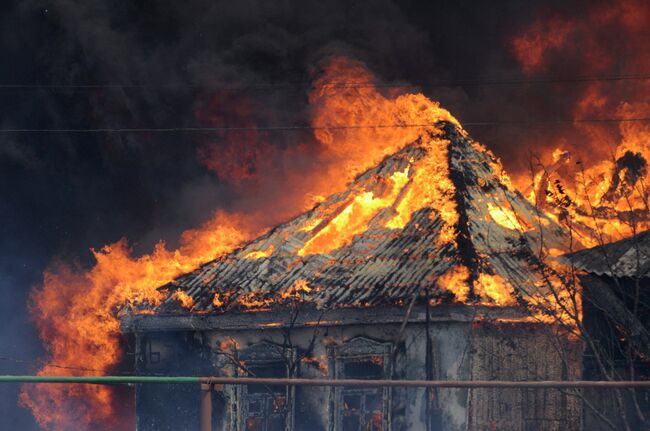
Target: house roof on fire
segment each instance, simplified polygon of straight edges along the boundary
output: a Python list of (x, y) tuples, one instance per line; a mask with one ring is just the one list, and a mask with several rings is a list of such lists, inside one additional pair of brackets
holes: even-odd
[(650, 230), (648, 230), (623, 240), (566, 255), (565, 259), (578, 268), (593, 274), (617, 277), (632, 277), (639, 278), (650, 277)]
[[(191, 312), (217, 312), (282, 303), (283, 298), (298, 299), (322, 309), (342, 307), (392, 305), (408, 302), (412, 298), (431, 294), (451, 301), (455, 296), (443, 287), (441, 280), (457, 284), (466, 283), (467, 298), (477, 299), (481, 291), (477, 284), (494, 279), (520, 292), (535, 288), (534, 249), (539, 246), (539, 232), (543, 231), (544, 245), (549, 248), (565, 249), (566, 235), (562, 228), (535, 208), (508, 184), (498, 162), (490, 152), (474, 141), (458, 125), (442, 122), (424, 131), (418, 139), (359, 176), (344, 191), (334, 194), (312, 209), (283, 224), (227, 255), (210, 262), (162, 287), (170, 294), (156, 311), (164, 313), (186, 313), (179, 303), (191, 303)], [(482, 297), (483, 303), (498, 299)]]

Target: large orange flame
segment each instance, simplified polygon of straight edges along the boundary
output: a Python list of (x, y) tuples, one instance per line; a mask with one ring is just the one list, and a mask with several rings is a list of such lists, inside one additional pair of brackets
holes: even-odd
[[(519, 172), (514, 181), (523, 190), (530, 190), (529, 198), (545, 210), (563, 220), (568, 220), (584, 245), (596, 245), (625, 237), (650, 227), (648, 206), (650, 171), (649, 125), (650, 107), (647, 101), (650, 90), (650, 81), (646, 79), (599, 80), (595, 79), (573, 85), (576, 95), (571, 112), (575, 119), (629, 119), (618, 123), (602, 123), (580, 122), (564, 130), (576, 137), (569, 141), (551, 141), (534, 151), (542, 152), (532, 187), (529, 172)], [(541, 73), (560, 74), (566, 70), (565, 59), (572, 59), (579, 74), (629, 76), (646, 73), (650, 70), (649, 41), (647, 23), (650, 18), (650, 4), (637, 0), (623, 0), (616, 2), (598, 3), (576, 16), (557, 15), (539, 19), (513, 40), (513, 51), (525, 72), (532, 74)], [(610, 37), (614, 31), (618, 37)]]
[[(40, 336), (48, 350), (48, 359), (37, 374), (98, 374), (110, 372), (121, 360), (123, 354), (117, 312), (128, 302), (147, 302), (155, 304), (163, 298), (157, 288), (201, 264), (229, 251), (259, 232), (269, 220), (220, 212), (209, 222), (198, 229), (184, 232), (179, 249), (169, 250), (162, 242), (148, 255), (134, 256), (125, 239), (93, 252), (96, 262), (92, 268), (85, 270), (63, 263), (55, 263), (45, 272), (43, 284), (32, 292), (30, 310), (35, 320)], [(298, 179), (311, 187), (307, 203), (302, 190), (286, 197), (285, 215), (302, 210), (315, 197), (327, 195), (341, 189), (357, 174), (378, 162), (382, 157), (399, 149), (416, 138), (423, 130), (418, 128), (365, 128), (374, 125), (430, 125), (439, 120), (455, 121), (448, 112), (420, 94), (384, 96), (371, 85), (341, 90), (329, 84), (344, 82), (360, 82), (371, 84), (375, 79), (361, 63), (343, 58), (335, 58), (330, 62), (317, 82), (309, 100), (315, 107), (313, 123), (317, 128), (316, 138), (321, 144), (320, 162), (325, 168)], [(64, 385), (26, 385), (21, 394), (21, 403), (31, 409), (42, 428), (57, 430), (74, 429), (127, 428), (132, 426), (132, 408), (121, 408), (115, 390), (109, 387)], [(228, 153), (212, 157), (210, 148), (205, 147), (200, 154), (207, 166), (244, 180), (251, 176), (250, 169), (228, 171)], [(367, 195), (353, 204), (355, 214), (370, 214), (383, 204), (383, 199)], [(319, 128), (325, 125), (358, 125), (364, 127), (350, 130)], [(271, 151), (261, 136), (248, 135), (264, 151)], [(308, 286), (299, 286), (286, 294), (292, 297), (300, 294)], [(176, 298), (182, 305), (191, 308), (190, 300), (181, 294)], [(273, 250), (261, 250), (249, 258), (262, 258)], [(396, 186), (406, 180), (406, 175), (398, 175), (393, 179)], [(252, 296), (249, 301), (251, 307), (265, 306)], [(294, 156), (296, 150), (287, 150), (286, 158)], [(214, 297), (214, 304), (222, 304), (222, 298)], [(246, 158), (252, 160), (258, 156), (251, 153)], [(227, 151), (236, 151), (236, 145), (228, 147)]]
[[(181, 247), (170, 251), (160, 242), (151, 254), (138, 257), (133, 256), (125, 239), (93, 252), (97, 264), (87, 272), (62, 263), (53, 264), (44, 275), (43, 285), (32, 292), (30, 310), (35, 319), (40, 336), (48, 348), (49, 358), (38, 372), (39, 375), (100, 374), (107, 372), (120, 362), (123, 352), (120, 344), (118, 312), (126, 303), (134, 301), (148, 301), (154, 304), (163, 298), (156, 288), (205, 261), (227, 252), (252, 235), (251, 222), (245, 218), (218, 212), (213, 219), (200, 229), (188, 231), (183, 234)], [(43, 428), (56, 430), (105, 428), (110, 429), (127, 429), (132, 427), (132, 409), (118, 409), (119, 403), (114, 390), (106, 386), (74, 385), (24, 386), (20, 401), (30, 408)]]
[[(443, 222), (440, 238), (441, 243), (452, 243), (456, 239), (459, 216), (453, 199), (455, 188), (449, 176), (448, 157), (449, 142), (439, 137), (441, 133), (434, 124), (441, 121), (459, 124), (450, 113), (421, 94), (382, 93), (372, 85), (374, 77), (361, 63), (345, 58), (332, 58), (319, 77), (309, 97), (314, 110), (313, 118), (314, 134), (320, 145), (318, 159), (321, 170), (302, 171), (297, 181), (309, 185), (307, 203), (303, 188), (290, 189), (283, 199), (284, 216), (301, 211), (315, 197), (329, 195), (340, 190), (359, 173), (419, 138), (426, 139), (427, 153), (415, 172), (406, 169), (387, 178), (382, 193), (360, 190), (324, 228), (320, 220), (313, 220), (301, 230), (321, 229), (300, 251), (301, 255), (325, 252), (349, 243), (383, 207), (393, 206), (396, 214), (384, 222), (386, 227), (397, 230), (405, 226), (414, 212), (426, 207), (435, 207)], [(179, 249), (169, 251), (162, 242), (148, 255), (134, 256), (125, 239), (93, 253), (97, 263), (87, 271), (64, 264), (53, 264), (44, 275), (43, 285), (33, 291), (31, 309), (41, 337), (49, 352), (48, 360), (38, 374), (98, 374), (111, 372), (120, 361), (123, 355), (117, 312), (128, 302), (147, 302), (155, 305), (163, 298), (157, 288), (199, 265), (231, 250), (251, 238), (273, 220), (263, 219), (266, 208), (258, 208), (255, 215), (242, 216), (220, 212), (205, 226), (184, 233)], [(22, 403), (30, 408), (41, 425), (47, 429), (59, 430), (70, 429), (126, 428), (132, 423), (132, 408), (122, 408), (114, 390), (107, 387), (53, 386), (25, 386), (21, 396)], [(481, 273), (474, 283), (475, 292), (486, 304), (509, 305), (515, 303), (511, 286), (496, 276)], [(468, 268), (458, 265), (439, 280), (440, 287), (455, 293), (457, 301), (468, 301)], [(521, 229), (519, 221), (509, 210), (494, 207), (490, 212), (495, 222), (508, 229)], [(284, 300), (297, 301), (317, 288), (302, 281), (281, 294)], [(244, 306), (259, 309), (270, 305), (268, 299), (260, 299), (254, 292), (238, 301)], [(263, 259), (275, 252), (270, 246), (247, 254), (247, 259)], [(190, 311), (194, 304), (188, 296), (178, 291), (175, 299)], [(212, 300), (215, 307), (222, 307), (229, 298), (217, 293)], [(233, 173), (247, 179), (250, 171)], [(289, 160), (295, 153), (289, 148), (285, 156)], [(215, 167), (221, 168), (228, 164), (221, 160)], [(496, 165), (494, 171), (501, 176), (502, 169)], [(509, 187), (509, 180), (503, 175), (504, 184)], [(210, 158), (208, 150), (201, 155)], [(270, 148), (263, 143), (263, 152)]]
[[(327, 149), (328, 154), (338, 156), (339, 162), (335, 166), (336, 173), (348, 172), (344, 180), (349, 181), (363, 170), (374, 165), (387, 155), (391, 154), (417, 139), (425, 128), (433, 129), (434, 124), (439, 121), (446, 121), (458, 124), (456, 119), (436, 102), (429, 99), (422, 94), (400, 93), (383, 94), (373, 85), (377, 80), (362, 63), (345, 57), (336, 57), (329, 62), (324, 74), (315, 82), (315, 89), (310, 96), (310, 102), (315, 108), (313, 123), (316, 137)], [(367, 126), (381, 126), (375, 128)], [(345, 184), (339, 184), (339, 188)]]

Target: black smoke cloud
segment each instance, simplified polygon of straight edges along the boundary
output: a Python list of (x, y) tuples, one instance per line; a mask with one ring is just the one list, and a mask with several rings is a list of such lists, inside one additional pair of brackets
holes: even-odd
[[(550, 11), (567, 2), (450, 2), (369, 0), (359, 1), (280, 0), (111, 2), (58, 0), (51, 1), (4, 1), (1, 7), (1, 46), (0, 83), (83, 84), (123, 84), (127, 87), (101, 88), (0, 88), (0, 127), (28, 129), (282, 125), (308, 124), (310, 116), (306, 86), (327, 56), (343, 54), (364, 61), (382, 80), (421, 83), (450, 79), (521, 77), (521, 73), (510, 52), (509, 40), (531, 21), (541, 6)], [(283, 195), (285, 161), (279, 159), (269, 178), (256, 167), (256, 143), (228, 135), (149, 133), (0, 134), (0, 286), (3, 302), (0, 356), (19, 358), (27, 362), (0, 361), (4, 372), (31, 372), (41, 349), (24, 309), (30, 287), (39, 283), (42, 271), (55, 256), (83, 266), (92, 264), (89, 250), (126, 236), (141, 253), (162, 238), (173, 245), (183, 230), (199, 225), (217, 208), (245, 211)], [(523, 92), (517, 86), (422, 87), (426, 94), (440, 101), (462, 120), (507, 120), (561, 111), (570, 107), (570, 95), (559, 101), (542, 87)], [(473, 134), (504, 157), (506, 164), (517, 167), (526, 151), (519, 143), (528, 131), (515, 129), (470, 129)], [(318, 149), (309, 132), (258, 135), (274, 156), (298, 145)], [(34, 426), (28, 413), (15, 407), (16, 388), (3, 387), (2, 412), (4, 420), (23, 430)], [(223, 172), (208, 169), (200, 154), (220, 155)], [(256, 179), (234, 182), (226, 172), (242, 166)], [(310, 167), (309, 153), (295, 162)]]

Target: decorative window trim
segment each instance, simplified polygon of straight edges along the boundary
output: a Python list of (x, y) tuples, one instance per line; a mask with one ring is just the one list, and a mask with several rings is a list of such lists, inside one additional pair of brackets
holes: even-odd
[[(340, 345), (328, 346), (327, 350), (328, 354), (328, 361), (329, 377), (332, 379), (345, 379), (343, 364), (346, 359), (363, 358), (367, 358), (380, 355), (383, 359), (383, 375), (386, 379), (390, 377), (392, 343), (376, 341), (362, 336), (353, 338), (346, 342)], [(344, 388), (337, 386), (335, 387), (330, 387), (329, 402), (329, 431), (341, 431), (342, 427), (342, 422), (341, 407), (343, 403), (342, 398)], [(391, 393), (391, 387), (384, 387), (380, 389), (382, 393), (383, 429), (386, 431), (390, 431)]]

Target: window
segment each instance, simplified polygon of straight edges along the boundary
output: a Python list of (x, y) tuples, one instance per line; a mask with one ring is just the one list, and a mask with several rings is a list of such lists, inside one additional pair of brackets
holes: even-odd
[[(383, 431), (383, 417), (382, 388), (356, 387), (344, 387), (342, 391), (342, 431), (357, 431), (361, 430), (376, 431)], [(345, 378), (360, 379), (383, 379), (383, 356), (345, 358), (341, 361)]]
[[(284, 431), (286, 428), (286, 422), (288, 410), (288, 389), (286, 386), (274, 385), (248, 385), (246, 392), (244, 409), (245, 411), (244, 430), (248, 431)], [(250, 375), (254, 375), (257, 377), (287, 377), (285, 362), (268, 362), (253, 364), (248, 368)]]
[[(333, 388), (331, 392), (331, 429), (335, 431), (387, 431), (389, 422), (388, 418), (390, 394), (390, 388), (372, 387), (345, 386)], [(331, 377), (338, 379), (383, 379), (389, 376), (390, 344), (358, 337), (341, 346), (330, 348)]]
[[(288, 431), (292, 429), (293, 419), (293, 398), (294, 388), (280, 385), (268, 385), (257, 384), (239, 387), (238, 393), (240, 418), (240, 431)], [(239, 357), (245, 366), (246, 372), (239, 374), (250, 376), (273, 378), (283, 378), (288, 377), (288, 361), (278, 347), (269, 343), (261, 342), (241, 351)], [(285, 353), (292, 356), (293, 352), (289, 351)]]

